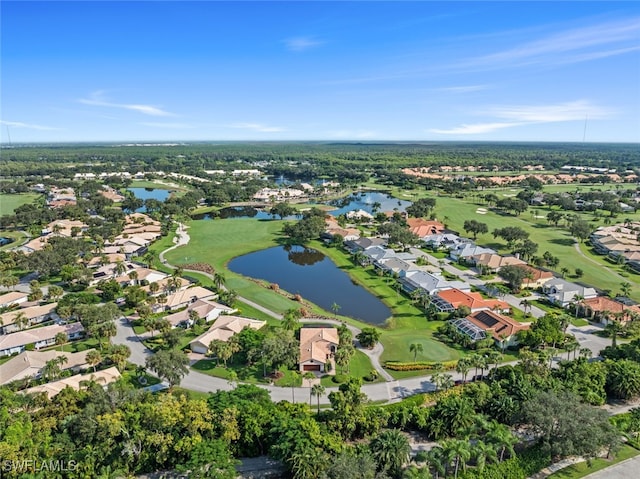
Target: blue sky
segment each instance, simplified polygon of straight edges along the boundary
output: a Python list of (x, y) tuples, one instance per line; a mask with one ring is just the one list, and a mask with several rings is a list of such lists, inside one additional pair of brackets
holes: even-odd
[(286, 140), (553, 141), (640, 142), (640, 2), (310, 2), (59, 2), (1, 1), (1, 142), (43, 142), (93, 141)]

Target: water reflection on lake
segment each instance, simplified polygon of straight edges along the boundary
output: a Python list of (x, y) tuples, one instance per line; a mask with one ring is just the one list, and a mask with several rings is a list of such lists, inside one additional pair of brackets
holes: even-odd
[(374, 214), (377, 212), (392, 211), (396, 210), (402, 212), (412, 203), (410, 201), (397, 199), (385, 193), (379, 192), (364, 192), (360, 193), (355, 193), (351, 196), (330, 202), (329, 204), (337, 208), (329, 212), (331, 215), (336, 216), (352, 211), (361, 209), (369, 213)]
[(373, 324), (380, 325), (392, 315), (389, 308), (364, 288), (354, 283), (348, 274), (338, 268), (332, 261), (319, 251), (301, 246), (279, 246), (241, 256), (232, 260), (228, 266), (231, 271), (277, 284), (283, 289), (293, 294), (299, 294), (304, 298), (320, 306), (330, 312), (334, 303), (340, 306), (339, 313)]
[[(172, 192), (169, 190), (164, 189), (146, 188), (136, 187), (132, 187), (127, 189), (133, 193), (135, 197), (142, 200), (153, 199), (163, 202), (169, 197)], [(137, 209), (136, 212), (146, 212), (146, 208), (144, 206)]]
[[(219, 218), (220, 219), (235, 219), (244, 218), (267, 219), (280, 219), (280, 217), (271, 215), (268, 211), (250, 206), (239, 206), (235, 207), (229, 207), (223, 208), (214, 213), (198, 214), (191, 215), (194, 220), (199, 220), (203, 219), (207, 220)], [(296, 219), (296, 216), (288, 216), (283, 219)]]

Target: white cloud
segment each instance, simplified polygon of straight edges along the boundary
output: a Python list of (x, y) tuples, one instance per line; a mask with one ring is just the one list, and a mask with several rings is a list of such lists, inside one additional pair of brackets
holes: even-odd
[(435, 91), (449, 92), (454, 93), (465, 93), (485, 90), (489, 88), (487, 85), (469, 85), (465, 86), (456, 86), (436, 88)]
[(572, 121), (583, 121), (587, 118), (592, 119), (601, 119), (610, 117), (615, 114), (613, 110), (594, 105), (585, 99), (553, 105), (533, 106), (529, 105), (497, 106), (480, 113), (503, 121), (486, 122), (474, 124), (464, 124), (460, 126), (447, 129), (430, 129), (429, 132), (439, 134), (450, 134), (467, 135), (488, 133), (502, 129), (526, 125)]
[(586, 100), (577, 100), (579, 101), (568, 102), (555, 105), (531, 106), (509, 106), (495, 107), (489, 110), (488, 113), (500, 118), (525, 122), (540, 122), (544, 123), (583, 120), (587, 117), (594, 119), (606, 118), (613, 114), (612, 110), (597, 106), (592, 104)]
[(88, 99), (78, 99), (79, 102), (86, 105), (98, 106), (102, 106), (122, 109), (136, 111), (143, 114), (153, 116), (174, 116), (173, 114), (161, 109), (161, 108), (155, 106), (142, 104), (128, 104), (116, 103), (108, 101), (103, 98), (103, 91), (98, 91), (93, 93), (92, 93)]
[(449, 129), (433, 129), (427, 130), (431, 133), (444, 134), (460, 134), (460, 135), (489, 133), (498, 130), (522, 125), (523, 123), (494, 122), (494, 123), (464, 124), (460, 126)]
[(8, 121), (0, 120), (0, 124), (10, 127), (45, 131), (60, 130), (60, 128), (53, 127), (35, 124), (24, 123), (22, 122)]
[(140, 125), (145, 126), (156, 128), (177, 129), (189, 129), (196, 128), (195, 126), (184, 123), (172, 123), (150, 122), (141, 122)]
[(241, 129), (245, 129), (260, 132), (279, 132), (286, 131), (284, 128), (266, 125), (261, 124), (257, 123), (234, 123), (226, 126), (230, 128)]
[(312, 48), (319, 46), (325, 43), (312, 37), (293, 37), (293, 38), (284, 39), (284, 43), (288, 50), (298, 52), (305, 51)]
[[(597, 24), (568, 30), (560, 32), (498, 52), (469, 60), (458, 66), (475, 67), (487, 67), (520, 66), (530, 64), (560, 64), (591, 60), (608, 56), (624, 54), (637, 49), (637, 40), (640, 33), (640, 17)], [(616, 44), (619, 48), (603, 51), (598, 51), (602, 46)]]

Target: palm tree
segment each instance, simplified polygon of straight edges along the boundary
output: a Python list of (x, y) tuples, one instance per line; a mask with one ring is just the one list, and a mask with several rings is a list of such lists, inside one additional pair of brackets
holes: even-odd
[(440, 474), (446, 474), (446, 461), (443, 448), (440, 446), (436, 446), (427, 452), (426, 461), (430, 469), (435, 472), (435, 478), (438, 479)]
[(582, 358), (588, 359), (592, 357), (593, 354), (591, 350), (590, 349), (585, 347), (586, 348), (580, 348), (579, 351), (579, 356)]
[(583, 295), (577, 294), (572, 298), (572, 303), (575, 309), (575, 318), (577, 319), (579, 312), (581, 302), (585, 299)]
[(456, 365), (456, 372), (457, 372), (462, 375), (462, 379), (463, 387), (466, 382), (466, 378), (471, 367), (471, 365), (468, 359), (464, 357), (460, 359)]
[(527, 300), (528, 299), (524, 299), (519, 303), (523, 308), (523, 310), (525, 314), (527, 313), (527, 309), (529, 309), (533, 306), (532, 305), (531, 301)]
[(311, 394), (317, 397), (317, 409), (318, 415), (320, 412), (320, 397), (324, 395), (326, 390), (324, 386), (323, 386), (319, 383), (312, 385), (311, 392)]
[(423, 351), (423, 347), (422, 343), (412, 343), (409, 349), (411, 353), (412, 351), (414, 355), (414, 359), (413, 362), (416, 362), (417, 356), (418, 353), (422, 353)]
[(88, 364), (93, 367), (94, 373), (96, 372), (96, 366), (102, 362), (102, 356), (98, 350), (90, 350), (92, 351), (88, 351), (85, 358)]
[(310, 397), (309, 404), (311, 407), (312, 395), (312, 385), (311, 381), (313, 381), (316, 377), (313, 372), (308, 371), (304, 373), (303, 372), (302, 378), (303, 380), (307, 380), (307, 381), (309, 385), (309, 389)]
[(336, 318), (337, 318), (337, 314), (338, 312), (341, 308), (341, 306), (335, 302), (334, 302), (331, 307), (331, 309), (333, 312)]
[(123, 261), (117, 261), (115, 265), (114, 266), (113, 271), (116, 276), (120, 276), (126, 272), (127, 268)]
[(631, 292), (631, 283), (627, 282), (620, 283), (621, 295), (626, 297), (630, 296)]
[(501, 463), (503, 461), (505, 452), (509, 452), (510, 456), (515, 455), (514, 446), (517, 442), (517, 439), (506, 425), (501, 424), (494, 420), (487, 424), (485, 438), (488, 442), (490, 444), (494, 445), (500, 452), (499, 458)]
[(296, 328), (299, 323), (300, 318), (302, 317), (302, 313), (300, 309), (294, 308), (290, 308), (285, 311), (283, 317), (282, 323), (283, 327), (287, 330), (292, 330), (296, 329)]
[(14, 325), (20, 330), (24, 329), (29, 323), (29, 319), (24, 312), (19, 312), (14, 316), (13, 321)]
[(399, 429), (392, 429), (383, 431), (375, 438), (370, 442), (370, 447), (379, 469), (383, 471), (389, 471), (393, 477), (399, 477), (403, 466), (409, 461), (411, 449), (408, 439)]
[(497, 452), (495, 446), (486, 443), (480, 440), (479, 440), (472, 446), (472, 454), (475, 458), (477, 468), (479, 472), (482, 472), (485, 466), (487, 461), (494, 463), (498, 462)]
[(566, 274), (570, 273), (569, 272), (569, 269), (567, 267), (563, 267), (560, 269), (561, 275), (562, 273), (562, 278), (565, 278)]
[(62, 346), (66, 343), (68, 339), (66, 334), (62, 332), (55, 334), (55, 344), (59, 346), (60, 346), (60, 350), (62, 353)]
[(221, 290), (222, 288), (226, 283), (226, 278), (224, 274), (217, 271), (214, 274), (213, 280), (215, 285), (218, 290)]
[(616, 349), (617, 345), (617, 337), (620, 333), (624, 331), (624, 326), (618, 321), (614, 320), (610, 320), (605, 329), (611, 336), (611, 347)]
[(460, 465), (462, 462), (463, 470), (466, 470), (466, 463), (471, 457), (471, 448), (467, 440), (449, 439), (442, 442), (442, 446), (448, 463), (454, 462), (454, 478), (457, 478)]

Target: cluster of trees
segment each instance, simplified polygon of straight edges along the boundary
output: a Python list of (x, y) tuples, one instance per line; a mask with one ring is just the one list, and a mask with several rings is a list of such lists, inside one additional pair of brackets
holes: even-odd
[(282, 231), (284, 235), (290, 238), (292, 242), (303, 244), (313, 239), (317, 239), (325, 229), (325, 212), (317, 208), (313, 208), (304, 212), (301, 220), (294, 223), (288, 223), (284, 225)]

